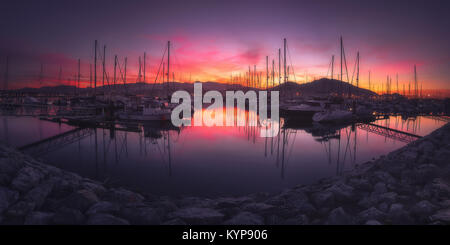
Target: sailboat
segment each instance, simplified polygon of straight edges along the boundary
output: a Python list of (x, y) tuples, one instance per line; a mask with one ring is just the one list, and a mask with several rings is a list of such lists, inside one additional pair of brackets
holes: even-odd
[[(137, 110), (133, 112), (126, 111), (118, 114), (118, 118), (122, 120), (141, 121), (145, 122), (146, 121), (167, 121), (171, 119), (171, 114), (173, 107), (170, 103), (168, 99), (154, 98), (144, 98), (141, 104), (139, 105)], [(170, 41), (168, 41), (167, 48), (167, 62), (168, 66), (167, 72), (167, 86), (168, 86), (170, 70)], [(140, 77), (140, 69), (139, 71), (139, 79)], [(166, 74), (163, 74), (163, 78), (166, 75)], [(164, 84), (164, 78), (163, 81)]]
[(345, 122), (353, 120), (353, 115), (352, 111), (339, 109), (334, 109), (332, 110), (328, 110), (320, 112), (315, 113), (312, 118), (314, 122)]
[(122, 120), (137, 121), (165, 121), (170, 120), (171, 114), (171, 110), (165, 106), (164, 102), (157, 100), (153, 100), (145, 102), (142, 104), (141, 109), (135, 112), (123, 112), (118, 114), (118, 118)]

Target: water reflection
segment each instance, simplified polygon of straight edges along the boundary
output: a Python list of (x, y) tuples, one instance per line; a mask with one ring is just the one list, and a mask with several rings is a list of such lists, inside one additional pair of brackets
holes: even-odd
[[(67, 125), (44, 121), (31, 117), (2, 116), (0, 123), (2, 141), (9, 141), (11, 145), (19, 146), (67, 132), (67, 135), (48, 142), (52, 147), (42, 147), (37, 156), (52, 164), (107, 183), (162, 195), (195, 195), (199, 196), (238, 195), (262, 191), (271, 192), (301, 184), (308, 184), (321, 178), (341, 174), (355, 165), (387, 153), (406, 144), (387, 133), (383, 135), (370, 132), (357, 124), (325, 125), (281, 119), (278, 136), (271, 138), (260, 138), (260, 127), (242, 126), (185, 127), (177, 128), (169, 124), (128, 124), (113, 129), (101, 128), (81, 131)], [(446, 123), (436, 118), (420, 117), (404, 120), (400, 117), (391, 117), (372, 123), (376, 125), (420, 135), (425, 135)], [(237, 111), (244, 114), (247, 120), (257, 116), (255, 112)], [(194, 112), (194, 116), (203, 112)]]

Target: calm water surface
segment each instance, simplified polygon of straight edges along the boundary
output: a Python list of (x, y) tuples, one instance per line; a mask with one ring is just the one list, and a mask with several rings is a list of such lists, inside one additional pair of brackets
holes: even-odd
[[(403, 146), (407, 143), (394, 136), (368, 130), (357, 125), (345, 125), (331, 129), (319, 126), (307, 125), (282, 120), (279, 136), (272, 138), (259, 138), (259, 127), (188, 127), (178, 128), (143, 125), (143, 132), (111, 131), (107, 129), (86, 130), (78, 135), (50, 147), (39, 147), (33, 154), (51, 164), (78, 173), (83, 176), (93, 178), (115, 185), (160, 195), (231, 196), (259, 192), (274, 192), (300, 184), (307, 184), (322, 178), (341, 174), (355, 165), (387, 153)], [(9, 116), (4, 114), (0, 118), (0, 139), (2, 143), (18, 147), (74, 129), (72, 126), (45, 121), (29, 116)], [(444, 121), (426, 117), (406, 120), (393, 116), (388, 119), (378, 120), (375, 124), (423, 136), (444, 125)]]

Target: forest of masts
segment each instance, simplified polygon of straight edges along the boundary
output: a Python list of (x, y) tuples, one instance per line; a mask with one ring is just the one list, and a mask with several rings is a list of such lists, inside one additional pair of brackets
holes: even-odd
[[(73, 85), (76, 89), (84, 87), (93, 89), (95, 94), (98, 86), (105, 88), (121, 84), (127, 85), (127, 56), (121, 62), (117, 55), (114, 55), (113, 60), (114, 65), (112, 75), (107, 71), (106, 64), (107, 60), (106, 45), (100, 50), (97, 40), (95, 39), (93, 63), (89, 62), (89, 77), (85, 76), (81, 74), (81, 59), (77, 60), (77, 73), (63, 79), (63, 68), (60, 64), (57, 78), (44, 76), (44, 65), (40, 63), (40, 71), (37, 79), (38, 87), (42, 87), (45, 81), (53, 81), (52, 85)], [(267, 89), (275, 88), (289, 81), (302, 84), (297, 79), (286, 38), (283, 38), (283, 53), (280, 47), (277, 51), (277, 57), (269, 60), (269, 56), (265, 56), (265, 71), (258, 70), (256, 64), (248, 66), (248, 71), (242, 72), (232, 72), (229, 79), (226, 83), (232, 86), (245, 86), (250, 88)], [(387, 74), (385, 82), (381, 81), (375, 82), (371, 80), (371, 71), (368, 72), (368, 81), (366, 86), (360, 86), (360, 55), (358, 51), (351, 76), (349, 75), (342, 37), (340, 39), (340, 57), (339, 72), (335, 73), (335, 55), (332, 55), (326, 76), (312, 77), (312, 81), (318, 78), (324, 78), (335, 79), (382, 94), (390, 95), (396, 93), (404, 96), (418, 98), (423, 96), (423, 85), (418, 83), (416, 65), (414, 65), (414, 78), (407, 83), (403, 82), (399, 88), (399, 79), (398, 72), (395, 76), (395, 84), (392, 83), (392, 76)], [(161, 61), (157, 68), (153, 83), (168, 83), (172, 74), (172, 82), (176, 81), (174, 72), (170, 70), (171, 63), (170, 58), (170, 51), (171, 45), (169, 40), (163, 52)], [(146, 52), (144, 52), (142, 57), (138, 56), (138, 71), (134, 78), (135, 83), (147, 83), (146, 72)], [(9, 83), (11, 79), (10, 68), (11, 70), (11, 60), (10, 56), (6, 56), (4, 75), (4, 92), (10, 89)], [(192, 77), (189, 72), (189, 79), (179, 79), (179, 81), (192, 82)], [(303, 83), (308, 83), (308, 75), (305, 71)], [(30, 80), (36, 81), (36, 78)]]

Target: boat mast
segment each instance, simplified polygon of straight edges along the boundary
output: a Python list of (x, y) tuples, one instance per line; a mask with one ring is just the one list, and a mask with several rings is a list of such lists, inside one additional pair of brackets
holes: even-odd
[(116, 82), (116, 74), (117, 60), (117, 55), (115, 55), (114, 62), (114, 73), (113, 84), (115, 88)]
[[(80, 75), (81, 77), (80, 72), (80, 59), (78, 59), (78, 69), (77, 84), (77, 88), (80, 88)], [(41, 74), (42, 72), (42, 64), (41, 66)]]
[(165, 67), (165, 62), (163, 62), (163, 69), (162, 84), (162, 89), (165, 89), (166, 95), (166, 96), (168, 95), (168, 91), (167, 84), (165, 82), (166, 78)]
[[(167, 88), (169, 93), (169, 86), (170, 72), (170, 42), (169, 40), (167, 45), (168, 45), (167, 49), (168, 47), (167, 65)], [(169, 95), (168, 93), (168, 98), (169, 96)]]
[(105, 72), (106, 56), (106, 45), (104, 45), (103, 54), (102, 71), (103, 69), (102, 76), (102, 85), (104, 88), (105, 84), (105, 74), (106, 70)]
[(251, 68), (252, 67), (248, 66), (248, 70), (247, 83), (247, 88), (249, 88), (251, 83), (250, 76), (251, 78)]
[(269, 86), (269, 76), (268, 61), (268, 56), (266, 56), (266, 90), (268, 90)]
[(359, 87), (359, 73), (360, 57), (359, 52), (357, 52), (357, 70), (356, 85), (358, 89)]
[(285, 37), (284, 40), (284, 83), (288, 82), (287, 81), (287, 77), (286, 62), (286, 50), (287, 42)]
[(141, 72), (142, 64), (141, 60), (141, 56), (140, 55), (138, 60), (139, 60), (138, 78), (138, 83), (142, 82), (141, 81), (142, 74)]
[(278, 63), (279, 72), (278, 74), (279, 78), (278, 85), (282, 84), (281, 83), (281, 50), (279, 47), (278, 52), (278, 59), (279, 63), (278, 61), (279, 65)]
[(9, 56), (6, 56), (6, 68), (4, 76), (4, 87), (5, 91), (8, 90), (8, 86), (9, 74)]
[(331, 68), (331, 80), (333, 80), (334, 74), (334, 55), (332, 55)]
[(60, 85), (62, 81), (62, 66), (60, 65), (59, 73), (58, 78), (58, 84)]
[(96, 73), (97, 69), (97, 40), (95, 40), (95, 46), (94, 51), (95, 49), (94, 54), (95, 52), (94, 59), (94, 98), (96, 95), (97, 79), (97, 71)]
[(146, 52), (144, 52), (143, 65), (143, 81), (145, 84), (146, 80)]
[(414, 65), (414, 78), (415, 86), (414, 84), (415, 88), (414, 86), (415, 92), (415, 96), (417, 99), (418, 95), (418, 89), (417, 78), (416, 65)]
[(39, 78), (39, 82), (40, 86), (42, 86), (43, 80), (43, 65), (41, 62), (40, 73)]
[(400, 94), (399, 89), (398, 76), (398, 72), (396, 75), (396, 81), (397, 93)]
[[(343, 81), (343, 44), (342, 35), (340, 38), (340, 80)], [(342, 84), (340, 82), (339, 85), (339, 91), (340, 89), (339, 93), (342, 93), (342, 89), (341, 88)]]
[(275, 85), (274, 71), (274, 58), (272, 61), (272, 87), (276, 87), (275, 86), (274, 83)]
[(258, 80), (257, 82), (258, 76), (256, 70), (256, 65), (254, 65), (253, 80), (253, 87), (256, 88), (257, 88)]
[(124, 76), (123, 80), (125, 88), (126, 90), (126, 81), (127, 67), (127, 57), (125, 57), (124, 64)]

